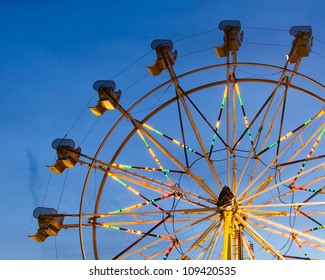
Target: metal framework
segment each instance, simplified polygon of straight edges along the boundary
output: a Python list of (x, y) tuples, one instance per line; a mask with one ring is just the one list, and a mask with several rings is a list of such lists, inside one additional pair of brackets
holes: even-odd
[[(42, 243), (48, 236), (56, 236), (61, 228), (79, 228), (80, 245), (83, 258), (86, 259), (84, 227), (92, 228), (93, 257), (119, 259), (137, 258), (152, 259), (214, 259), (235, 260), (264, 258), (287, 259), (310, 259), (324, 257), (325, 240), (320, 232), (324, 229), (324, 163), (325, 103), (323, 85), (297, 72), (303, 58), (309, 56), (312, 44), (312, 31), (310, 26), (295, 26), (289, 30), (294, 39), (284, 67), (257, 63), (241, 63), (237, 61), (237, 53), (242, 45), (243, 37), (240, 21), (222, 21), (218, 26), (224, 33), (224, 44), (216, 48), (217, 56), (227, 59), (225, 63), (202, 68), (178, 75), (174, 69), (177, 53), (171, 40), (154, 40), (151, 45), (157, 56), (155, 64), (146, 67), (154, 77), (168, 71), (169, 79), (142, 97), (127, 110), (120, 102), (121, 95), (113, 81), (98, 81), (93, 85), (99, 96), (97, 105), (88, 109), (97, 116), (101, 116), (108, 110), (118, 110), (122, 115), (108, 132), (94, 156), (84, 155), (71, 139), (55, 139), (52, 147), (57, 151), (58, 159), (50, 168), (54, 173), (62, 173), (67, 168), (72, 168), (78, 163), (89, 168), (82, 191), (79, 214), (58, 214), (55, 209), (37, 208), (38, 233), (30, 237)], [(148, 114), (138, 117), (134, 110), (147, 100), (167, 89), (172, 85), (175, 91)], [(89, 189), (89, 181), (96, 169), (103, 174), (91, 213), (84, 213), (85, 202)], [(218, 73), (225, 70), (224, 78), (195, 85), (185, 90), (182, 81), (198, 74)], [(268, 79), (260, 77), (242, 77), (238, 71), (256, 69), (277, 70), (277, 79)], [(108, 146), (112, 146), (115, 135), (119, 135), (124, 120), (128, 120), (130, 127), (111, 155), (109, 160), (105, 160)], [(310, 105), (306, 112), (299, 112), (294, 105), (299, 98)], [(63, 223), (69, 219), (79, 219), (78, 223)], [(306, 88), (305, 83), (312, 84), (312, 89)], [(115, 194), (120, 203), (112, 199)], [(293, 83), (294, 78), (302, 82)], [(262, 253), (256, 251), (257, 246)]]

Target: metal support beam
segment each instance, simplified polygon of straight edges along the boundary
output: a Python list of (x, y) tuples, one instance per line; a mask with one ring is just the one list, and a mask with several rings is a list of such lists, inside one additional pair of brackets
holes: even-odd
[(223, 259), (226, 260), (232, 260), (232, 253), (233, 233), (233, 211), (231, 210), (227, 210), (223, 212), (224, 222), (224, 238), (223, 255)]

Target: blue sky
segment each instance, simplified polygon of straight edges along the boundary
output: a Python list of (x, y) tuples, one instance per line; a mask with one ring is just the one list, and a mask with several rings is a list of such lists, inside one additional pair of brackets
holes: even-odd
[[(127, 88), (147, 74), (144, 66), (155, 60), (153, 53), (126, 69), (130, 65), (149, 52), (151, 41), (157, 38), (168, 38), (174, 40), (179, 54), (180, 71), (218, 62), (216, 55), (210, 63), (208, 56), (213, 52), (201, 52), (203, 59), (198, 56), (190, 56), (188, 61), (184, 55), (220, 45), (223, 34), (216, 29), (220, 21), (226, 19), (240, 19), (245, 34), (243, 48), (252, 49), (243, 53), (243, 59), (283, 65), (285, 51), (289, 51), (291, 39), (287, 31), (292, 25), (311, 25), (315, 39), (310, 61), (305, 61), (301, 69), (304, 73), (324, 83), (325, 57), (324, 2), (319, 0), (304, 1), (300, 0), (252, 1), (194, 1), (190, 0), (170, 1), (8, 1), (1, 0), (0, 5), (1, 40), (0, 49), (0, 100), (2, 107), (0, 112), (1, 142), (0, 182), (1, 186), (0, 206), (1, 210), (0, 259), (68, 259), (81, 258), (76, 230), (76, 240), (49, 240), (49, 244), (39, 245), (26, 237), (36, 232), (37, 222), (32, 216), (33, 209), (43, 203), (55, 205), (59, 199), (61, 190), (58, 181), (52, 178), (46, 166), (53, 162), (56, 153), (51, 149), (51, 140), (68, 134), (77, 138), (79, 142), (83, 139), (82, 131), (92, 127), (94, 120), (88, 112), (82, 113), (93, 95), (92, 85), (95, 80), (115, 78), (118, 87), (126, 92), (123, 98), (128, 105), (141, 96)], [(74, 192), (75, 185), (83, 183), (83, 177), (68, 180), (67, 184), (74, 185), (64, 193), (69, 201), (76, 204), (81, 197)], [(89, 139), (83, 144), (98, 146), (103, 130), (91, 144)], [(149, 82), (145, 85), (149, 88), (153, 85)], [(125, 98), (128, 91), (131, 97)], [(106, 127), (100, 122), (100, 128)]]

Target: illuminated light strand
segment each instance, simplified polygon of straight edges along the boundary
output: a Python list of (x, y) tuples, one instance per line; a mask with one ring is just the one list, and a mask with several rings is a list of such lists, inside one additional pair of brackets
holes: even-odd
[[(126, 248), (115, 256), (115, 257), (111, 258), (114, 260), (118, 259), (121, 256), (130, 250), (150, 234), (162, 224), (166, 222), (166, 220), (170, 218), (171, 216), (170, 212), (169, 214), (168, 212), (167, 215), (159, 222), (151, 228), (139, 238), (136, 240)], [(172, 238), (169, 239), (172, 240)]]
[(141, 170), (157, 172), (175, 173), (186, 173), (183, 171), (177, 170), (163, 169), (159, 169), (151, 167), (144, 167), (128, 165), (120, 164), (119, 164), (114, 163), (110, 165), (115, 168), (126, 169), (132, 169)]
[(128, 207), (113, 211), (112, 211), (107, 214), (116, 214), (121, 213), (128, 212), (146, 205), (153, 204), (153, 203), (158, 201), (163, 200), (170, 197), (175, 195), (175, 193), (171, 193), (167, 195), (166, 195), (153, 199), (150, 200), (142, 203), (136, 204), (133, 205)]
[[(142, 134), (138, 129), (137, 132), (138, 133), (140, 137), (143, 141), (149, 152), (161, 170), (165, 170), (164, 169), (157, 157), (151, 148), (146, 140)], [(171, 186), (174, 186), (173, 182), (172, 182), (167, 173), (163, 171), (163, 173), (167, 179), (167, 180)]]
[(325, 109), (324, 109), (315, 117), (318, 118), (325, 114)]
[(296, 235), (294, 234), (292, 234), (292, 238), (298, 246), (307, 259), (310, 259), (306, 251), (305, 251), (300, 243), (296, 237)]
[(273, 143), (269, 146), (256, 155), (255, 158), (256, 158), (263, 153), (268, 150), (279, 144), (282, 141), (286, 139), (299, 130), (305, 126), (309, 125), (310, 123), (325, 114), (325, 109), (322, 110), (322, 111), (312, 118), (311, 118), (295, 129), (279, 139), (279, 140)]
[(163, 260), (167, 260), (170, 254), (173, 249), (174, 247), (175, 249), (175, 242), (173, 242), (168, 249), (163, 259)]
[(299, 213), (311, 220), (320, 226), (324, 226), (323, 225), (313, 218), (299, 209), (299, 211), (298, 209)]
[(296, 185), (294, 184), (296, 183), (300, 173), (302, 172), (307, 162), (311, 157), (311, 156), (317, 147), (321, 139), (325, 132), (325, 127), (324, 127), (320, 134), (313, 145), (305, 160), (299, 170), (297, 174), (297, 177), (295, 177), (292, 183), (292, 185)]
[(294, 164), (302, 162), (315, 160), (323, 158), (325, 158), (325, 155), (319, 155), (321, 156), (316, 156), (308, 158), (302, 159), (300, 159), (284, 163), (277, 164), (276, 166), (280, 167), (281, 166), (291, 165)]
[(110, 165), (113, 167), (124, 169), (131, 169), (134, 167), (130, 165), (118, 164), (114, 163)]
[(224, 107), (228, 94), (228, 85), (226, 85), (223, 96), (222, 102), (220, 108), (218, 117), (215, 128), (215, 132), (213, 136), (211, 145), (210, 149), (209, 156), (211, 156), (215, 143), (215, 142), (220, 125), (221, 121), (221, 118)]
[(144, 232), (137, 230), (129, 229), (116, 226), (111, 225), (107, 223), (97, 223), (95, 224), (101, 226), (105, 228), (110, 228), (112, 229), (126, 232), (138, 235), (144, 235), (153, 237), (161, 239), (169, 240), (173, 240), (172, 239), (170, 236), (166, 236), (158, 235), (146, 232)]
[(324, 191), (325, 187), (324, 185), (323, 187), (319, 189), (319, 190), (304, 201), (302, 202), (304, 203), (308, 202), (314, 197), (318, 194), (322, 192), (323, 189)]
[[(144, 199), (145, 200), (150, 202), (150, 199), (147, 198), (140, 193), (124, 182), (122, 181), (114, 175), (112, 173), (108, 172), (107, 174), (126, 188), (138, 196)], [(149, 203), (153, 205), (158, 209), (162, 211), (165, 211), (162, 208), (153, 202), (151, 203)]]
[(314, 117), (310, 119), (293, 130), (289, 132), (285, 135), (281, 137), (281, 138), (270, 145), (263, 150), (254, 157), (256, 157), (260, 156), (263, 153), (272, 148), (276, 146), (281, 142), (289, 138), (290, 137), (299, 130), (308, 125), (313, 121), (320, 117), (321, 116), (325, 113), (325, 108), (324, 110)]
[(245, 124), (249, 137), (251, 143), (253, 146), (253, 138), (251, 132), (249, 128), (249, 123), (244, 107), (240, 92), (239, 87), (237, 83), (235, 83), (235, 88), (237, 93), (237, 97), (238, 96), (242, 111)]
[(143, 126), (156, 133), (164, 137), (181, 147), (202, 157), (205, 157), (202, 154), (191, 148), (187, 146), (186, 146), (182, 143), (175, 139), (174, 139), (167, 135), (157, 130), (145, 123), (144, 122)]
[(304, 233), (306, 233), (318, 230), (325, 228), (325, 226), (323, 225), (321, 226), (316, 227), (314, 228), (308, 229), (301, 231)]
[(300, 190), (310, 192), (311, 192), (315, 193), (319, 190), (311, 189), (304, 187), (293, 186), (289, 188), (292, 188), (290, 189), (296, 190)]

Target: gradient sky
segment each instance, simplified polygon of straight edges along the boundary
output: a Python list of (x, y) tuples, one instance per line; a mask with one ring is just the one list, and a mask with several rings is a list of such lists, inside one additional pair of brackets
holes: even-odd
[[(59, 198), (60, 188), (53, 183), (49, 184), (50, 171), (45, 167), (53, 162), (55, 154), (51, 147), (52, 140), (67, 134), (79, 137), (79, 132), (92, 126), (94, 120), (88, 112), (79, 117), (93, 95), (92, 85), (95, 80), (116, 78), (117, 86), (125, 91), (147, 73), (144, 66), (156, 59), (153, 54), (143, 62), (137, 62), (125, 71), (128, 66), (149, 52), (151, 41), (157, 38), (173, 39), (180, 56), (209, 48), (211, 52), (201, 52), (202, 57), (213, 53), (213, 46), (220, 45), (223, 34), (217, 28), (220, 21), (226, 19), (240, 19), (245, 34), (243, 48), (252, 49), (243, 53), (245, 61), (274, 62), (282, 67), (285, 51), (289, 51), (291, 39), (287, 31), (293, 25), (312, 25), (315, 40), (311, 57), (302, 67), (304, 72), (324, 84), (325, 56), (324, 1), (280, 0), (271, 1), (257, 0), (242, 0), (224, 1), (218, 0), (112, 1), (32, 1), (0, 0), (0, 93), (0, 114), (1, 142), (0, 181), (1, 185), (0, 206), (1, 210), (0, 223), (0, 259), (58, 259), (81, 258), (78, 241), (60, 240), (55, 245), (53, 240), (49, 240), (49, 244), (37, 244), (26, 236), (37, 231), (37, 222), (32, 216), (33, 209), (44, 202), (50, 204)], [(194, 56), (187, 60), (185, 55), (178, 63), (188, 70), (208, 61)], [(75, 203), (81, 198), (68, 190), (66, 195)], [(135, 92), (129, 102), (140, 97)], [(212, 63), (219, 62), (216, 55)], [(79, 178), (78, 184), (82, 183), (83, 178)]]

